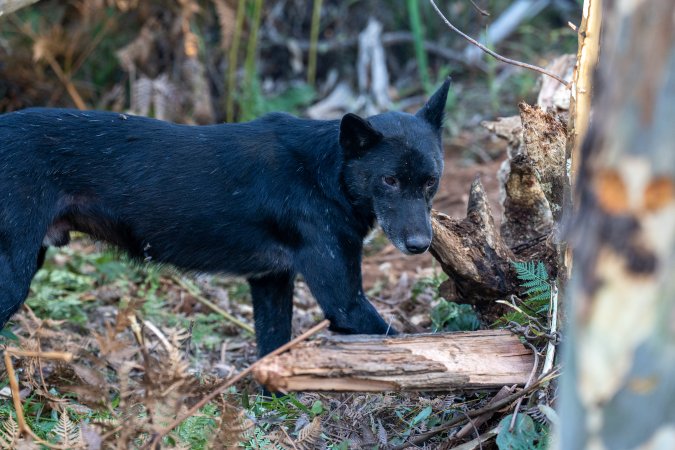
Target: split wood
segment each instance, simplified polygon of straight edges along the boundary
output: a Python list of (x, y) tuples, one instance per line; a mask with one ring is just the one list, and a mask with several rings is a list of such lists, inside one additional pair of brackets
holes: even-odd
[(365, 335), (349, 336), (335, 336), (301, 344), (284, 354), (271, 359), (257, 367), (253, 373), (255, 379), (272, 391), (364, 391), (368, 392), (395, 391), (444, 391), (456, 389), (498, 389), (505, 385), (524, 385), (531, 376), (533, 361), (532, 353), (511, 332), (504, 330), (482, 330), (472, 332), (401, 335), (390, 337)]

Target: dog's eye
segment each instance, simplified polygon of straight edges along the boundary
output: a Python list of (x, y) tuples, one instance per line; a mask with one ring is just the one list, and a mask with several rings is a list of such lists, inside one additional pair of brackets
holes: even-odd
[(399, 183), (397, 179), (398, 178), (396, 178), (392, 176), (386, 176), (382, 179), (384, 183), (385, 184), (391, 187), (397, 187)]
[(434, 177), (430, 177), (426, 182), (426, 186), (427, 188), (431, 188), (435, 186), (437, 181), (438, 180)]

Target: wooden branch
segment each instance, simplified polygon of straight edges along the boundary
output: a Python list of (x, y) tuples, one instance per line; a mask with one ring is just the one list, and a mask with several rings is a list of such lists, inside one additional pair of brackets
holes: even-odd
[(575, 182), (578, 169), (580, 149), (590, 121), (593, 73), (598, 61), (600, 50), (600, 40), (602, 17), (602, 0), (584, 0), (581, 24), (578, 31), (578, 42), (577, 64), (573, 79), (570, 112), (570, 128), (572, 135), (569, 148), (569, 156), (571, 160), (571, 172), (572, 186)]
[(326, 338), (300, 344), (284, 354), (269, 358), (257, 365), (253, 373), (256, 380), (271, 390), (284, 392), (293, 391), (436, 391), (486, 389), (497, 389), (505, 385), (524, 385), (529, 377), (534, 359), (531, 351), (521, 344), (516, 336), (505, 330), (486, 330), (473, 332), (408, 335), (392, 337), (374, 336), (343, 336)]
[(484, 189), (478, 178), (474, 180), (470, 190), (467, 217), (463, 219), (452, 218), (434, 211), (432, 217), (433, 239), (430, 251), (450, 278), (441, 285), (441, 293), (447, 300), (473, 304), (485, 320), (494, 320), (505, 311), (494, 301), (522, 291), (511, 261), (536, 260), (543, 261), (554, 278), (557, 272), (556, 226), (562, 216), (563, 192), (568, 183), (565, 160), (566, 127), (555, 115), (521, 102), (520, 117), (498, 122), (484, 123), (486, 127), (510, 142), (509, 157), (500, 170), (499, 177), (502, 187), (503, 216), (500, 230), (496, 229)]
[(557, 75), (540, 67), (530, 64), (507, 58), (489, 49), (454, 26), (445, 16), (440, 10), (434, 1), (435, 0), (429, 0), (432, 6), (448, 27), (457, 33), (466, 40), (479, 48), (486, 53), (498, 60), (513, 65), (535, 71), (548, 76), (558, 81), (568, 88), (570, 88), (570, 83), (569, 83)]

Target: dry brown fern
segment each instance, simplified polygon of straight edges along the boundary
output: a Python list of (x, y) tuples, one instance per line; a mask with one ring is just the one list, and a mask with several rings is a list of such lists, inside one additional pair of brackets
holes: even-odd
[(220, 28), (221, 39), (220, 40), (221, 47), (224, 51), (228, 50), (231, 44), (234, 32), (236, 12), (232, 6), (225, 0), (212, 0), (215, 6), (217, 16)]
[(10, 415), (7, 419), (3, 421), (0, 427), (0, 448), (5, 449), (10, 449), (15, 447), (19, 440), (20, 434), (18, 425), (12, 416)]
[(82, 449), (87, 447), (87, 446), (83, 439), (79, 426), (72, 422), (67, 411), (62, 410), (59, 417), (59, 421), (50, 433), (53, 437), (53, 440), (57, 442), (62, 446), (69, 449)]
[(245, 415), (245, 411), (234, 406), (233, 403), (226, 400), (221, 400), (221, 414), (218, 421), (218, 426), (210, 443), (210, 447), (215, 449), (232, 450), (240, 448), (239, 443), (246, 440), (246, 434), (255, 424)]
[(271, 435), (273, 442), (283, 448), (289, 450), (313, 450), (317, 448), (321, 448), (322, 420), (318, 415), (313, 420), (299, 431), (297, 439), (292, 438), (283, 430), (278, 430)]
[(299, 431), (297, 441), (296, 439), (294, 447), (300, 450), (310, 450), (320, 448), (320, 442), (322, 430), (322, 420), (318, 415), (309, 424)]

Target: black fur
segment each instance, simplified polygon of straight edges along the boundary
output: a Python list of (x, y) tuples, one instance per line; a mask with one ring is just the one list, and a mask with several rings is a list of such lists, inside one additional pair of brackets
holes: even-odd
[(405, 253), (425, 252), (431, 241), (430, 208), (443, 168), (440, 130), (449, 80), (417, 115), (391, 112), (364, 119), (349, 113), (340, 121), (316, 121), (299, 119), (285, 114), (271, 114), (249, 123), (202, 126), (183, 126), (141, 117), (104, 112), (51, 109), (29, 109), (0, 116), (0, 328), (25, 300), (31, 279), (43, 261), (46, 245), (67, 245), (70, 230), (78, 230), (122, 248), (136, 259), (171, 264), (184, 270), (236, 274), (248, 277), (252, 292), (259, 352), (262, 356), (290, 339), (291, 327), (293, 278), (301, 273), (335, 330), (347, 333), (394, 333), (367, 300), (362, 290), (360, 265), (363, 239), (377, 219), (393, 243)]

